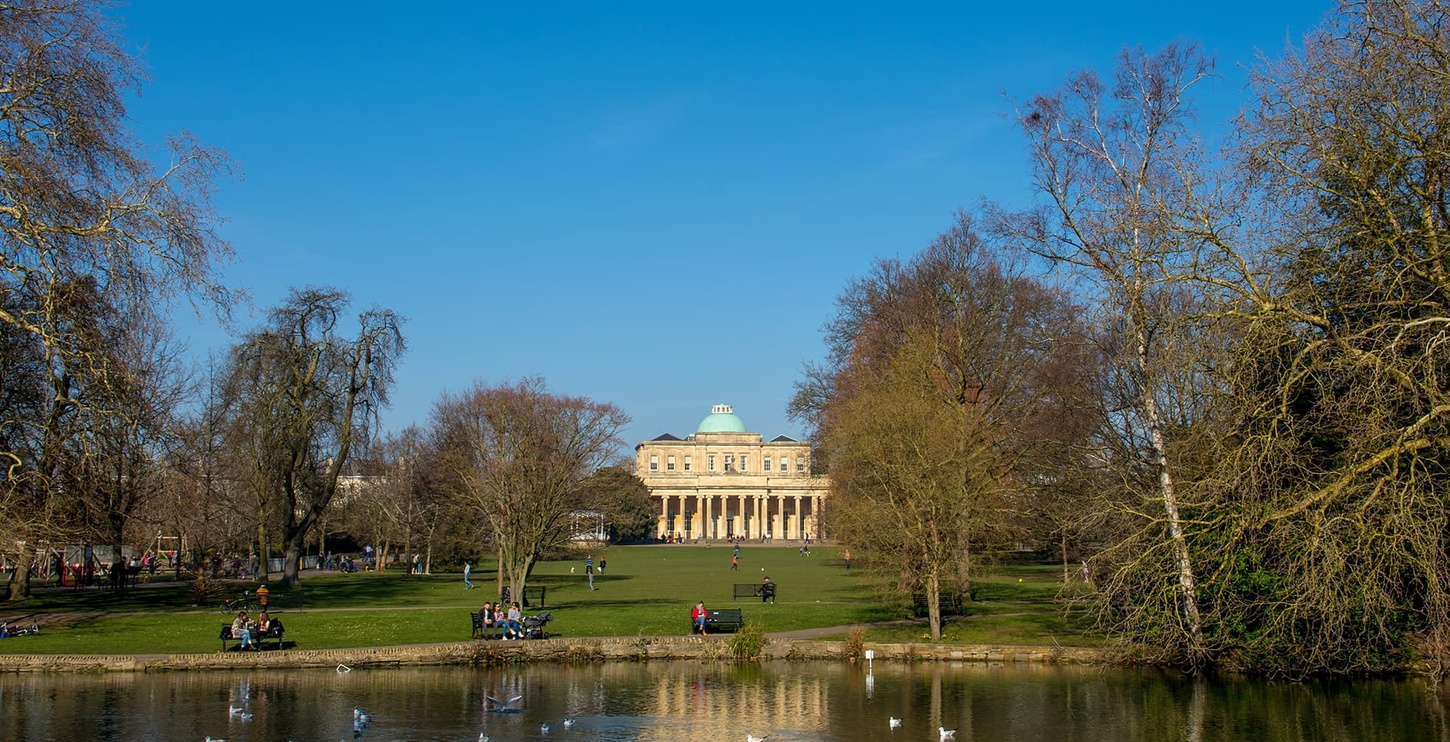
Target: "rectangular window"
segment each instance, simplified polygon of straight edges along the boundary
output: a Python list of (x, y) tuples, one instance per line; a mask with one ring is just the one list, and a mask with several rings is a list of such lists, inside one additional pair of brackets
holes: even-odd
[(763, 458), (763, 470), (768, 473), (772, 470), (772, 461), (771, 457), (767, 456)]
[(724, 455), (724, 468), (725, 472), (734, 472), (734, 455)]
[(779, 471), (784, 473), (789, 471), (788, 466), (789, 457), (781, 456), (779, 464)]
[(741, 455), (740, 460), (740, 471), (743, 473), (749, 471), (748, 466), (748, 456), (744, 455)]
[(676, 467), (676, 461), (674, 456), (668, 456), (666, 463), (666, 469), (671, 472), (675, 471)]
[(658, 471), (659, 465), (658, 455), (651, 455), (649, 461), (649, 470), (653, 472)]
[(683, 469), (686, 473), (692, 471), (692, 456), (685, 456), (683, 459)]
[(707, 463), (707, 469), (710, 473), (716, 471), (716, 455), (709, 455)]
[(805, 473), (807, 466), (807, 459), (803, 456), (797, 458), (797, 473)]

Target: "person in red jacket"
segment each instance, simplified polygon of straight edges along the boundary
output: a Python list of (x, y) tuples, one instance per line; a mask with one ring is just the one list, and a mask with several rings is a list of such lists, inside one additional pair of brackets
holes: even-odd
[(708, 616), (708, 612), (703, 601), (699, 601), (692, 609), (691, 616), (692, 623), (695, 629), (701, 634), (706, 634), (706, 620)]

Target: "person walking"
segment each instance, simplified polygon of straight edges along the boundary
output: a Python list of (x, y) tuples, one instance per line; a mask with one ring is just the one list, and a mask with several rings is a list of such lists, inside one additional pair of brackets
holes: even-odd
[(592, 554), (586, 557), (585, 566), (590, 591), (595, 590), (594, 579), (594, 570)]
[(731, 570), (736, 572), (738, 569), (738, 563), (739, 561), (738, 556), (738, 552), (732, 559)]
[(473, 589), (474, 586), (470, 579), (471, 575), (471, 563), (465, 562), (463, 573), (463, 577), (465, 585), (465, 589)]
[(848, 549), (843, 552), (843, 556), (845, 564), (846, 569), (849, 571), (851, 567), (851, 559), (852, 559), (850, 551)]

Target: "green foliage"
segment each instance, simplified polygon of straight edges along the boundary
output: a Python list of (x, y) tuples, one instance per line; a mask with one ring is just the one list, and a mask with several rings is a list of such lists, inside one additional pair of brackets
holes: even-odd
[(729, 656), (737, 662), (747, 662), (760, 660), (769, 641), (760, 623), (748, 621), (725, 642)]

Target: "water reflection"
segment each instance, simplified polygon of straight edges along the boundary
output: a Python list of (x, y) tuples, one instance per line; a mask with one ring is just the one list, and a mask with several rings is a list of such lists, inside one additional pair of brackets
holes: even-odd
[[(494, 740), (742, 740), (749, 734), (781, 740), (935, 740), (938, 726), (957, 730), (957, 740), (1313, 740), (1448, 740), (1445, 695), (1425, 681), (1197, 681), (1155, 672), (972, 664), (876, 664), (872, 670), (844, 663), (784, 663), (742, 667), (698, 662), (655, 662), (643, 664), (328, 671), (83, 675), (0, 675), (0, 740), (134, 740), (223, 738), (229, 740), (353, 740), (353, 708), (366, 709), (375, 720), (359, 733), (359, 740), (477, 740), (481, 732)], [(518, 713), (492, 713), (485, 697), (507, 698), (523, 695)], [(889, 730), (891, 716), (903, 718), (902, 728)]]

